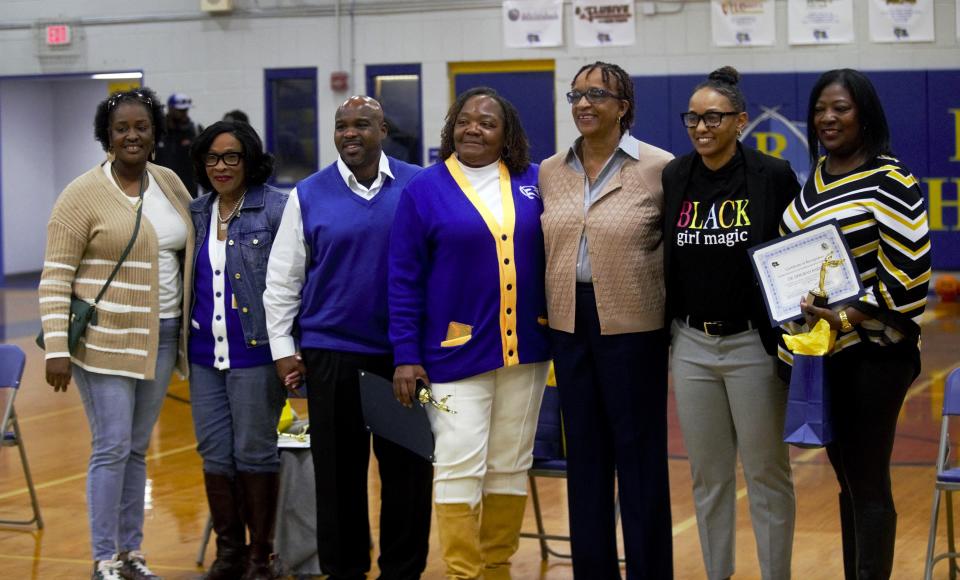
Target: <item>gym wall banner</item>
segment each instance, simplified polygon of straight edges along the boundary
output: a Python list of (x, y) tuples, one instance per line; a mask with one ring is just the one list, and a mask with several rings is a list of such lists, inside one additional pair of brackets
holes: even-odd
[(740, 0), (736, 1), (720, 0), (711, 0), (711, 26), (714, 45), (720, 47), (769, 46), (775, 44), (776, 21), (775, 16), (775, 5), (773, 0)]
[(789, 44), (794, 45), (825, 44), (848, 44), (854, 42), (855, 38), (853, 18), (854, 18), (853, 5), (854, 0), (824, 0), (813, 2), (806, 0), (789, 0), (788, 9), (788, 16)]
[(561, 46), (563, 42), (563, 0), (504, 0), (502, 9), (503, 21), (503, 33), (505, 46), (511, 48), (528, 48)]
[(873, 42), (931, 42), (935, 41), (934, 10), (934, 0), (869, 0), (869, 19), (870, 37)]

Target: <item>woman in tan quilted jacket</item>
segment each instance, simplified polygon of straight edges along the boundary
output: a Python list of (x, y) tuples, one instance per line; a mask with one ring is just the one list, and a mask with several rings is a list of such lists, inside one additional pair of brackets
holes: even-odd
[(660, 220), (663, 206), (661, 171), (672, 155), (630, 136), (634, 113), (634, 86), (626, 72), (617, 65), (598, 62), (583, 67), (575, 76), (567, 96), (580, 137), (567, 149), (542, 162), (539, 180), (544, 209), (541, 220), (545, 238), (547, 303), (555, 368), (567, 440), (568, 464), (568, 493), (574, 576), (602, 580), (620, 577), (616, 543), (614, 485), (618, 482), (628, 578), (672, 578), (672, 540), (667, 455), (667, 340), (664, 330), (664, 295)]

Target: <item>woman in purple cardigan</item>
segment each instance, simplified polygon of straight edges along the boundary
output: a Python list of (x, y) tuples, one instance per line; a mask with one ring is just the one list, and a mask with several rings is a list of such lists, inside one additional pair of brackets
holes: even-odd
[(395, 389), (401, 402), (410, 403), (418, 380), (431, 385), (436, 398), (449, 397), (456, 416), (430, 408), (428, 412), (435, 437), (435, 500), (440, 539), (449, 578), (510, 579), (509, 560), (517, 548), (526, 499), (526, 473), (532, 463), (532, 449), (548, 364), (543, 276), (544, 268), (543, 243), (539, 220), (542, 207), (537, 187), (537, 167), (529, 162), (527, 140), (515, 108), (490, 88), (476, 88), (461, 94), (448, 112), (442, 135), (441, 156), (445, 161), (422, 171), (408, 183), (399, 203), (391, 236), (389, 281), (390, 337), (395, 349)]

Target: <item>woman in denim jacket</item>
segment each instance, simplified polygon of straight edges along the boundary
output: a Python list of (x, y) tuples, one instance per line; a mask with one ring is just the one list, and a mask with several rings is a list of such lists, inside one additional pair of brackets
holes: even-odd
[[(276, 449), (276, 428), (286, 394), (278, 379), (269, 348), (262, 301), (269, 253), (288, 195), (264, 183), (273, 170), (273, 157), (264, 152), (260, 138), (247, 123), (220, 121), (207, 128), (196, 140), (190, 152), (199, 183), (208, 193), (190, 203), (197, 242), (193, 258), (194, 281), (189, 348), (191, 367), (191, 402), (199, 453), (202, 457), (207, 496), (217, 538), (217, 557), (206, 575), (206, 579), (273, 578), (270, 563), (280, 464)], [(250, 530), (250, 543), (247, 547), (245, 528)]]

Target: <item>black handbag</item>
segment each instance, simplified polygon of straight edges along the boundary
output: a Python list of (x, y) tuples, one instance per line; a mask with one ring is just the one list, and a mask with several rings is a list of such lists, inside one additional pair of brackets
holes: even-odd
[[(143, 181), (141, 181), (141, 188), (134, 231), (131, 238), (110, 275), (100, 290), (92, 304), (74, 295), (71, 296), (70, 311), (68, 326), (68, 349), (70, 354), (74, 354), (81, 338), (85, 335), (88, 324), (97, 324), (97, 305), (124, 262), (136, 240), (139, 231), (142, 214), (143, 198)], [(35, 340), (36, 344), (42, 349), (46, 349), (42, 328)]]

